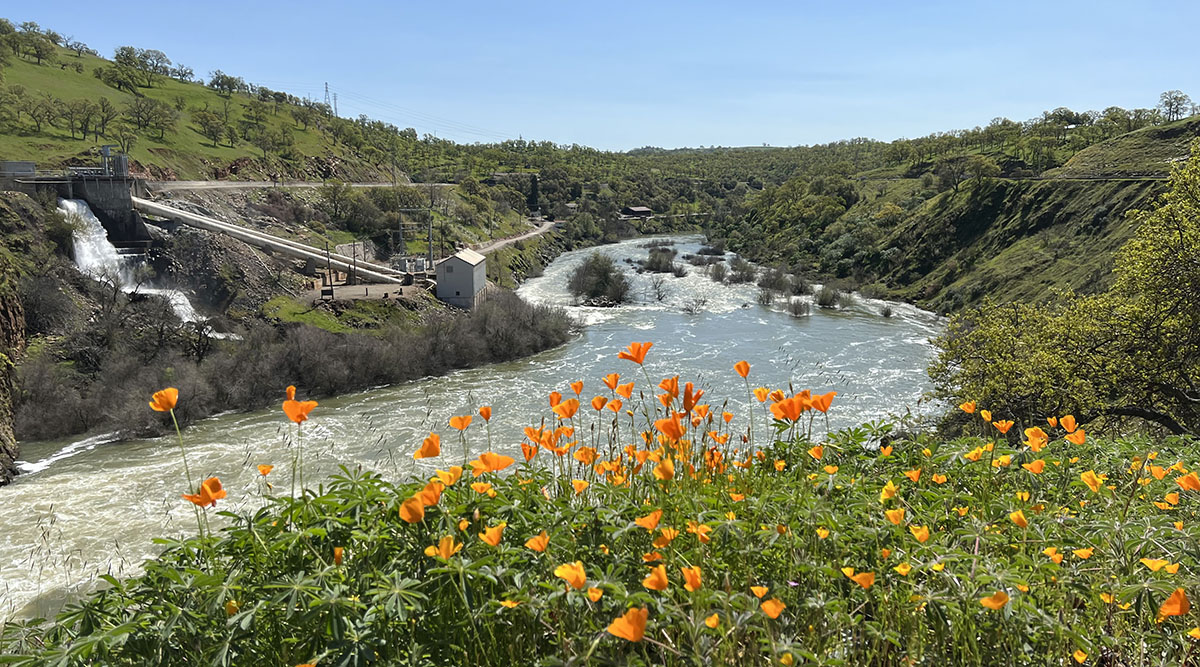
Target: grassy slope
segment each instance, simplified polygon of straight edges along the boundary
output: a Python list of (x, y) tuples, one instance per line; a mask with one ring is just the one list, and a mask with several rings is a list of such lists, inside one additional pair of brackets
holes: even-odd
[(1073, 178), (1100, 178), (1165, 177), (1169, 172), (1172, 164), (1183, 160), (1188, 156), (1191, 143), (1200, 136), (1200, 116), (1156, 127), (1149, 127), (1102, 142), (1080, 152), (1073, 157), (1062, 167), (1046, 173), (1051, 176)]
[(940, 311), (954, 310), (990, 295), (1003, 301), (1040, 299), (1057, 288), (1086, 292), (1102, 289), (1109, 284), (1112, 254), (1132, 235), (1134, 226), (1125, 214), (1130, 209), (1146, 207), (1164, 187), (1163, 181), (1143, 180), (1097, 181), (1061, 180), (1029, 181), (996, 180), (979, 185), (965, 184), (959, 193), (945, 192), (932, 199), (890, 233), (889, 245), (902, 249), (901, 260), (888, 278), (903, 297), (921, 302)]
[[(244, 140), (231, 149), (225, 142), (215, 146), (191, 122), (191, 109), (208, 107), (218, 111), (224, 99), (206, 86), (160, 77), (153, 88), (139, 88), (139, 94), (173, 104), (178, 96), (186, 101), (174, 133), (168, 132), (161, 142), (153, 132), (142, 132), (130, 156), (157, 178), (206, 179), (235, 160), (250, 158), (254, 164), (232, 178), (264, 178), (269, 172), (284, 169), (299, 177), (312, 166), (304, 163), (285, 164), (273, 156), (269, 165), (263, 165), (261, 152)], [(85, 68), (82, 74), (56, 65), (41, 65), (19, 58), (10, 58), (10, 66), (4, 69), (4, 83), (21, 85), (32, 95), (48, 94), (65, 101), (106, 97), (120, 109), (134, 97), (128, 93), (109, 87), (93, 76), (95, 67), (111, 64), (107, 60), (92, 56), (76, 57), (73, 52), (60, 48), (59, 62), (71, 66), (78, 62)], [(0, 135), (0, 158), (14, 160), (35, 160), (41, 168), (53, 168), (68, 164), (94, 161), (89, 155), (102, 143), (116, 143), (110, 140), (72, 138), (65, 128), (43, 126), (42, 133), (34, 133), (28, 120), (23, 120), (21, 133)], [(276, 130), (288, 124), (293, 130), (296, 152), (308, 157), (328, 157), (340, 160), (345, 170), (343, 177), (355, 180), (382, 180), (385, 176), (364, 165), (362, 160), (334, 142), (322, 132), (312, 127), (306, 131), (295, 125), (285, 105), (281, 105), (279, 113), (268, 118), (268, 126)], [(243, 95), (233, 95), (237, 118), (245, 117), (243, 108), (251, 99)]]

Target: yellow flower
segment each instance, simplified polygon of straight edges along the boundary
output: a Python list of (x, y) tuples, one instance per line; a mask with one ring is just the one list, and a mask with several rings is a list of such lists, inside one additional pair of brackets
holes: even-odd
[(1077, 663), (1082, 664), (1087, 660), (1088, 654), (1081, 650), (1078, 649), (1073, 652), (1072, 657)]
[(912, 568), (908, 563), (903, 563), (891, 568), (902, 576), (907, 576), (910, 572)]
[(887, 500), (895, 497), (899, 489), (890, 479), (882, 489), (879, 497), (881, 503)]
[(921, 543), (926, 542), (930, 536), (930, 529), (926, 526), (909, 526), (909, 529), (913, 536)]
[(886, 510), (885, 514), (888, 520), (895, 525), (899, 525), (903, 522), (905, 514), (905, 508), (895, 508), (897, 509)]
[(1028, 526), (1028, 522), (1022, 510), (1018, 510), (1009, 514), (1009, 517), (1012, 522), (1021, 528), (1025, 528)]
[(1080, 475), (1080, 479), (1090, 488), (1093, 493), (1098, 492), (1102, 484), (1102, 478), (1096, 474), (1093, 470), (1088, 470)]
[(705, 619), (705, 625), (710, 628), (713, 629), (717, 628), (719, 624), (719, 615), (715, 613)]
[(829, 536), (830, 532), (829, 530), (823, 527), (819, 527), (816, 529), (816, 533), (819, 538), (823, 540)]
[(519, 601), (511, 600), (504, 600), (500, 602), (501, 606), (511, 609), (517, 607), (520, 603)]

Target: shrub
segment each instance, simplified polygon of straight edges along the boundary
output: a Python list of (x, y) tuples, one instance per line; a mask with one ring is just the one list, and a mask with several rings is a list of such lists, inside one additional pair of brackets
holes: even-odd
[(590, 305), (618, 305), (629, 300), (630, 283), (611, 256), (599, 252), (588, 255), (583, 261), (571, 274), (568, 281), (568, 287), (573, 296)]
[(753, 264), (740, 257), (734, 257), (730, 264), (730, 272), (728, 278), (729, 282), (734, 284), (751, 282), (755, 281), (757, 274), (757, 270)]
[(816, 295), (816, 302), (819, 307), (828, 309), (836, 307), (839, 303), (840, 299), (840, 294), (837, 289), (829, 285), (823, 285)]
[(714, 282), (721, 283), (725, 281), (728, 271), (726, 265), (723, 263), (718, 263), (710, 266), (709, 269), (709, 276)]
[(790, 314), (796, 317), (809, 316), (811, 311), (811, 306), (808, 301), (801, 299), (790, 299), (788, 307)]

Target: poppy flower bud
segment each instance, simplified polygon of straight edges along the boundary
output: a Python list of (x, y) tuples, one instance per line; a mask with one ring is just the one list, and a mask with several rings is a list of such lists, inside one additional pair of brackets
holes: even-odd
[(474, 523), (479, 521), (481, 516), (479, 511), (477, 507), (473, 513), (473, 519)]

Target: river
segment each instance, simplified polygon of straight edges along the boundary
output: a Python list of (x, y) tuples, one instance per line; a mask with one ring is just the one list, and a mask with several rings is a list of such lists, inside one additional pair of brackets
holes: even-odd
[[(309, 481), (336, 472), (339, 465), (360, 466), (393, 478), (430, 473), (437, 463), (416, 462), (410, 457), (431, 429), (444, 435), (444, 453), (453, 458), (457, 445), (446, 419), (491, 404), (493, 448), (518, 457), (521, 429), (546, 415), (549, 391), (569, 392), (568, 382), (584, 380), (583, 401), (605, 391), (599, 379), (610, 371), (644, 384), (635, 364), (617, 359), (617, 352), (633, 341), (653, 341), (645, 366), (654, 379), (676, 374), (710, 392), (705, 398), (718, 406), (726, 398), (740, 420), (745, 412), (745, 387), (731, 369), (742, 358), (750, 362), (752, 386), (810, 388), (817, 392), (838, 391), (830, 417), (834, 429), (903, 413), (928, 414), (938, 408), (921, 400), (929, 385), (924, 371), (933, 352), (928, 339), (942, 331), (939, 317), (905, 304), (891, 304), (893, 317), (881, 317), (882, 302), (861, 298), (841, 312), (813, 308), (809, 316), (793, 317), (778, 302), (772, 307), (759, 306), (754, 285), (717, 285), (694, 266), (684, 278), (665, 276), (668, 293), (662, 302), (650, 298), (652, 275), (634, 273), (625, 260), (647, 257), (646, 238), (602, 247), (629, 271), (637, 303), (609, 309), (574, 306), (565, 287), (569, 273), (591, 250), (567, 252), (517, 290), (526, 300), (561, 305), (585, 324), (580, 335), (562, 347), (521, 360), (320, 401), (303, 430)], [(133, 576), (156, 551), (152, 538), (194, 531), (192, 508), (178, 496), (187, 490), (174, 437), (120, 442), (101, 435), (79, 441), (22, 443), (22, 473), (9, 487), (0, 487), (0, 618), (37, 616), (53, 612), (66, 599), (93, 586), (97, 575)], [(197, 476), (219, 475), (230, 495), (221, 508), (236, 510), (253, 505), (259, 480), (256, 464), (278, 465), (270, 478), (285, 487), (290, 454), (284, 440), (289, 424), (279, 410), (221, 415), (193, 425), (183, 433), (191, 468)], [(676, 237), (676, 247), (682, 255), (698, 250), (699, 237)], [(482, 430), (471, 427), (470, 445), (475, 452), (487, 449)], [(704, 299), (702, 312), (688, 314), (683, 305)]]

